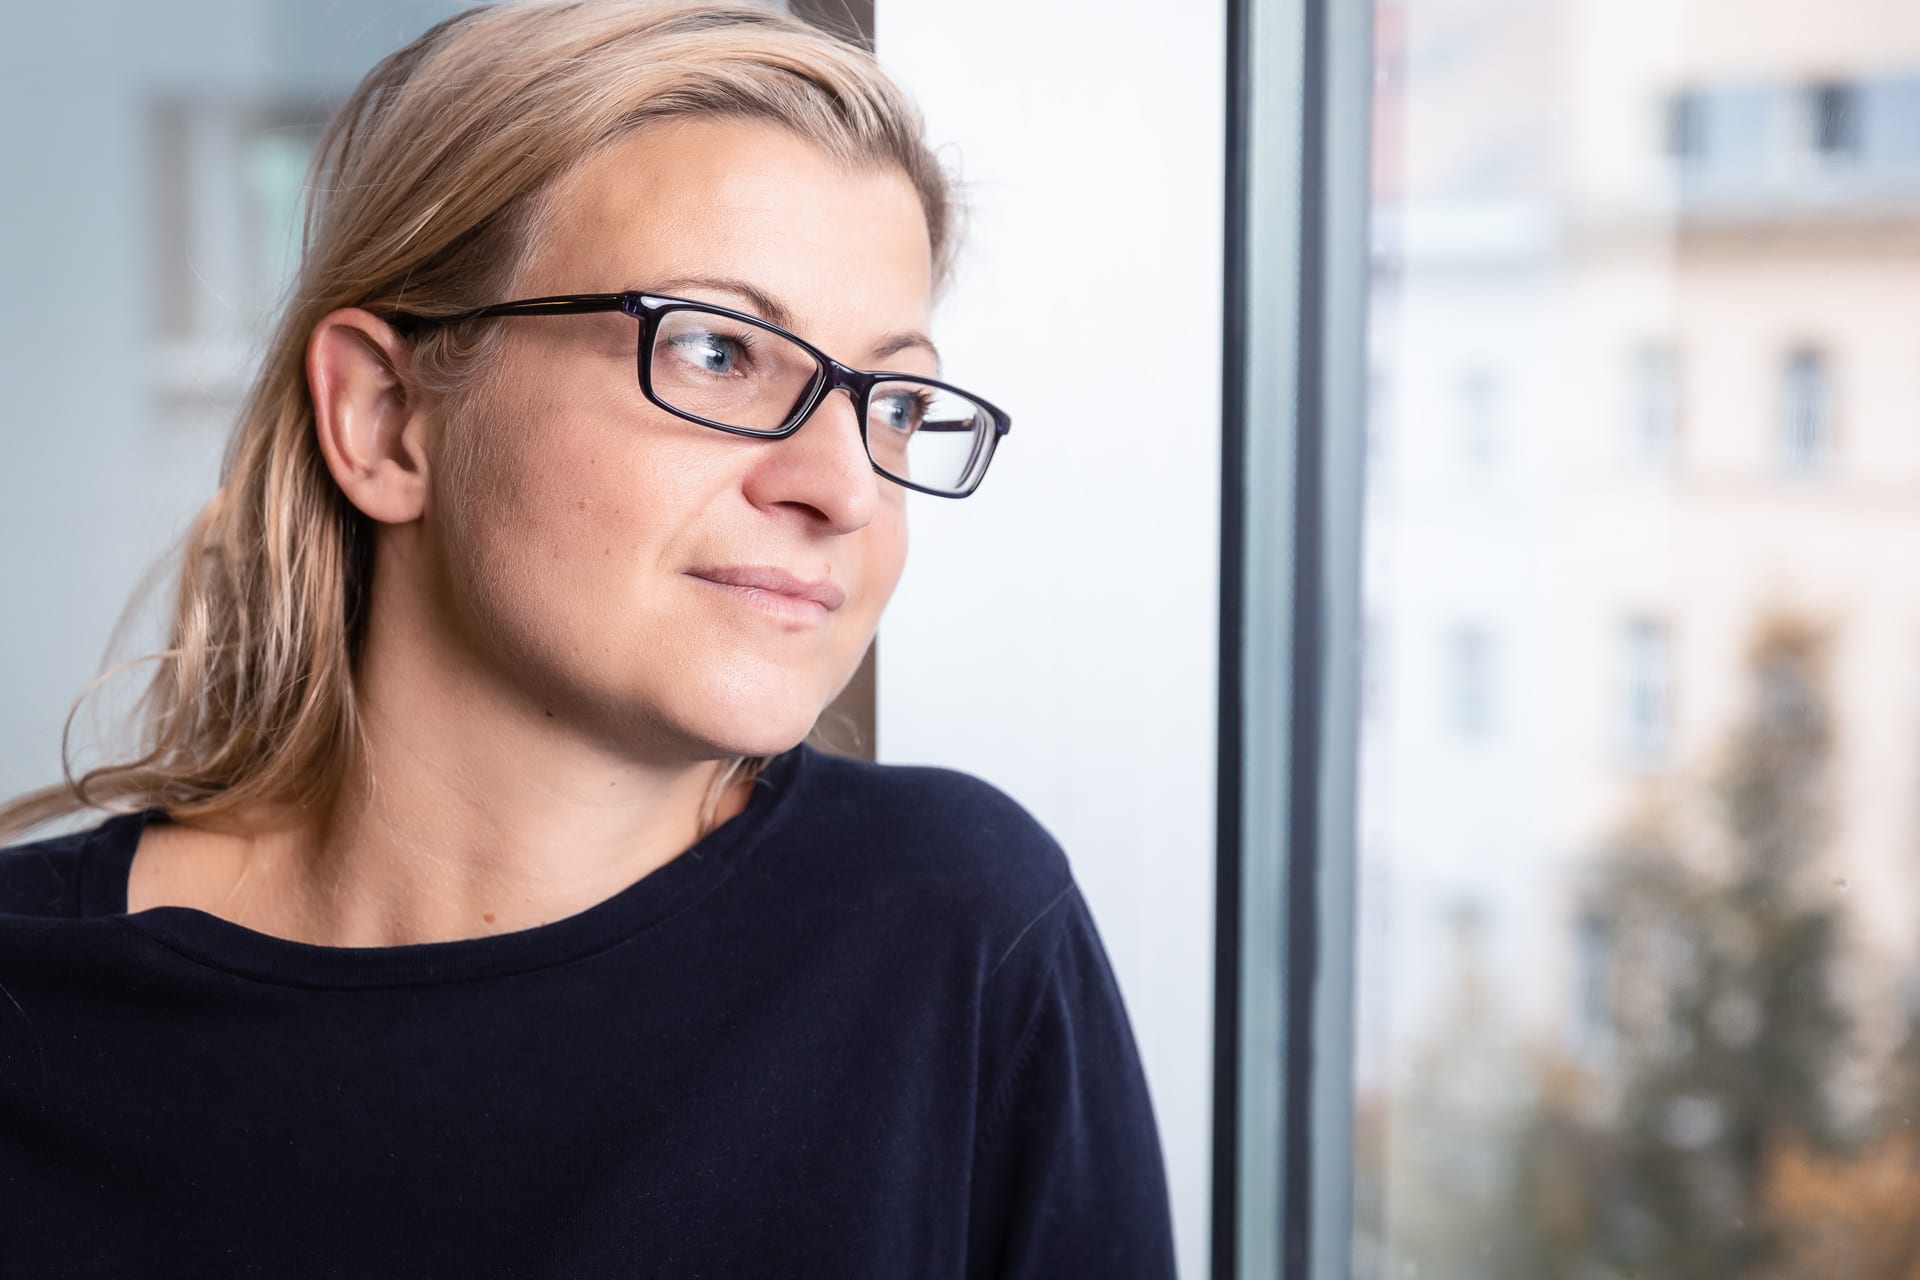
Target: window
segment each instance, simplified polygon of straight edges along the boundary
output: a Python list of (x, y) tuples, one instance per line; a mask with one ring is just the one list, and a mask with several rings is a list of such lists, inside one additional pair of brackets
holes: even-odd
[(318, 106), (264, 97), (156, 102), (150, 114), (150, 168), (156, 237), (153, 331), (155, 400), (167, 416), (223, 425), (243, 395), (252, 357), (297, 263), (299, 211), (306, 171), (323, 125)]
[(1825, 718), (1823, 702), (1814, 673), (1818, 650), (1810, 644), (1792, 645), (1776, 642), (1757, 667), (1759, 702), (1757, 721), (1763, 731), (1784, 735), (1792, 735), (1818, 731)]
[(1671, 158), (1682, 163), (1698, 161), (1704, 153), (1701, 103), (1698, 94), (1690, 90), (1682, 90), (1669, 95), (1663, 103), (1663, 151)]
[(1481, 367), (1469, 370), (1461, 377), (1458, 387), (1460, 457), (1465, 469), (1482, 476), (1492, 471), (1497, 464), (1500, 451), (1500, 389), (1495, 374), (1489, 369)]
[(1831, 160), (1851, 158), (1859, 152), (1857, 96), (1853, 85), (1838, 83), (1825, 83), (1812, 85), (1807, 91), (1808, 140), (1812, 151), (1823, 159)]
[(1665, 123), (1664, 150), (1670, 161), (1692, 179), (1708, 181), (1711, 191), (1750, 191), (1766, 187), (1788, 142), (1782, 135), (1783, 115), (1793, 106), (1792, 91), (1779, 83), (1735, 81), (1694, 86), (1670, 96), (1664, 101)]
[(1628, 758), (1637, 763), (1655, 763), (1667, 757), (1671, 737), (1672, 667), (1670, 630), (1662, 621), (1648, 617), (1631, 618), (1624, 628), (1622, 644), (1623, 681), (1620, 716), (1622, 742)]
[(1854, 81), (1855, 128), (1860, 165), (1878, 177), (1913, 179), (1920, 174), (1920, 72), (1909, 70), (1902, 73), (1864, 76)]
[(1631, 404), (1629, 430), (1629, 455), (1639, 466), (1659, 468), (1669, 465), (1673, 459), (1678, 431), (1678, 381), (1676, 356), (1671, 346), (1663, 343), (1649, 343), (1635, 350), (1631, 359)]
[(1783, 468), (1793, 474), (1811, 473), (1825, 466), (1831, 449), (1832, 415), (1830, 379), (1827, 360), (1822, 352), (1808, 347), (1790, 352), (1784, 366), (1780, 431), (1780, 455)]
[(1573, 1003), (1575, 1017), (1574, 1036), (1576, 1051), (1585, 1054), (1603, 1053), (1610, 1047), (1615, 1027), (1614, 1012), (1614, 931), (1609, 921), (1596, 912), (1587, 911), (1580, 914), (1575, 927), (1575, 989)]
[[(1916, 777), (1911, 628), (1890, 614), (1885, 569), (1920, 538), (1920, 503), (1875, 500), (1870, 521), (1830, 477), (1882, 478), (1870, 430), (1906, 441), (1917, 410), (1902, 318), (1920, 293), (1920, 257), (1891, 227), (1920, 207), (1920, 34), (1912, 0), (1864, 0), (1847, 21), (1870, 38), (1836, 43), (1836, 15), (1808, 6), (1733, 6), (1734, 22), (1694, 22), (1678, 6), (1400, 0), (1386, 7), (1410, 51), (1405, 78), (1380, 90), (1371, 204), (1384, 226), (1433, 228), (1430, 247), (1368, 277), (1351, 249), (1341, 269), (1368, 288), (1361, 334), (1331, 311), (1322, 348), (1383, 359), (1399, 386), (1438, 392), (1405, 420), (1438, 472), (1462, 475), (1475, 419), (1504, 426), (1500, 501), (1426, 501), (1420, 485), (1392, 509), (1328, 469), (1316, 514), (1362, 493), (1361, 606), (1425, 624), (1422, 664), (1397, 666), (1393, 710), (1424, 702), (1430, 730), (1360, 721), (1355, 730), (1372, 785), (1356, 788), (1354, 828), (1392, 836), (1364, 843), (1331, 821), (1318, 838), (1288, 839), (1275, 867), (1334, 867), (1311, 882), (1336, 947), (1358, 945), (1353, 1006), (1367, 1056), (1352, 1081), (1351, 1173), (1313, 1203), (1304, 1267), (1246, 1272), (1295, 1278), (1920, 1275), (1907, 1201), (1853, 1214), (1920, 1161), (1920, 970), (1913, 943), (1916, 813), (1872, 780)], [(1499, 923), (1468, 1053), (1449, 996), (1448, 901), (1480, 899)], [(1547, 161), (1521, 197), (1484, 198), (1468, 181), (1474, 158), (1519, 134)], [(1304, 1129), (1320, 1144), (1285, 1168), (1315, 1191), (1331, 1140), (1310, 1129), (1329, 1095), (1298, 1084), (1283, 1040), (1288, 1142)], [(1352, 555), (1326, 532), (1319, 576), (1293, 576), (1306, 606), (1338, 597)], [(1360, 904), (1391, 903), (1391, 919), (1357, 939), (1330, 891), (1351, 866)], [(1353, 1214), (1351, 1267), (1326, 1261), (1325, 1206)], [(1337, 748), (1297, 793), (1323, 799), (1354, 772)], [(1521, 246), (1513, 235), (1519, 203), (1557, 231)], [(1303, 207), (1337, 228), (1344, 208), (1309, 182)], [(1471, 1147), (1502, 1171), (1490, 1184), (1452, 1154)], [(1300, 981), (1289, 1026), (1322, 1014)], [(1840, 630), (1877, 617), (1885, 645)], [(1539, 412), (1515, 370), (1541, 371)], [(1300, 315), (1291, 275), (1267, 286)]]
[(1493, 638), (1485, 628), (1474, 625), (1456, 627), (1447, 640), (1449, 719), (1453, 732), (1462, 739), (1483, 740), (1492, 736), (1495, 718), (1495, 650)]

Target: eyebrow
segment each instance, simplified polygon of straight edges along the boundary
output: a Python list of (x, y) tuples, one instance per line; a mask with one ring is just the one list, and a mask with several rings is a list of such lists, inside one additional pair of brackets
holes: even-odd
[[(689, 275), (675, 277), (659, 282), (653, 291), (668, 292), (689, 286), (731, 292), (747, 300), (762, 317), (783, 328), (797, 332), (792, 312), (777, 299), (750, 282), (726, 277)], [(933, 356), (937, 376), (941, 368), (940, 354), (931, 339), (919, 331), (901, 331), (884, 335), (868, 353), (872, 359), (883, 360), (909, 348), (922, 347)]]

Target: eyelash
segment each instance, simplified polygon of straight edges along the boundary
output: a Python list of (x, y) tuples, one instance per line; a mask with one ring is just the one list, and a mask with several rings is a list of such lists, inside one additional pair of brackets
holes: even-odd
[(904, 397), (913, 404), (915, 413), (918, 420), (924, 421), (933, 406), (933, 397), (930, 392), (916, 391)]

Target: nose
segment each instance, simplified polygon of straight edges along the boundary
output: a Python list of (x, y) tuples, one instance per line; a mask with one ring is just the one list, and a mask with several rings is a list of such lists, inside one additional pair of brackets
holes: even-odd
[(758, 505), (770, 506), (797, 502), (818, 511), (836, 531), (850, 532), (870, 523), (880, 499), (879, 486), (888, 482), (873, 470), (862, 436), (852, 387), (833, 386), (792, 436), (767, 442), (748, 479), (748, 496)]

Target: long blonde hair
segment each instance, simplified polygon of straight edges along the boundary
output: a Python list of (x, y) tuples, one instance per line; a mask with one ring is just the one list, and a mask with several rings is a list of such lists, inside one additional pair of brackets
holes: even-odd
[[(325, 314), (348, 305), (440, 316), (500, 300), (542, 232), (542, 196), (572, 167), (640, 125), (675, 117), (724, 116), (778, 123), (851, 167), (895, 166), (913, 182), (927, 216), (936, 294), (950, 281), (960, 212), (951, 180), (924, 141), (920, 112), (865, 51), (779, 11), (740, 0), (536, 0), (471, 9), (442, 22), (371, 70), (330, 124), (313, 164), (298, 275), (223, 454), (218, 489), (183, 534), (167, 648), (103, 671), (75, 701), (61, 738), (62, 781), (0, 805), (0, 842), (47, 821), (91, 808), (123, 813), (156, 806), (176, 817), (214, 822), (256, 809), (307, 809), (331, 804), (353, 755), (366, 756), (353, 679), (368, 607), (373, 527), (336, 487), (318, 446), (304, 359), (310, 331)], [(140, 754), (74, 776), (69, 743), (75, 712), (117, 670), (143, 660), (159, 664), (133, 711)], [(454, 397), (499, 338), (498, 329), (431, 329), (416, 341), (414, 367), (424, 389)], [(734, 757), (720, 769), (701, 809), (700, 832), (711, 830), (721, 796), (741, 778), (756, 778), (769, 757)]]

